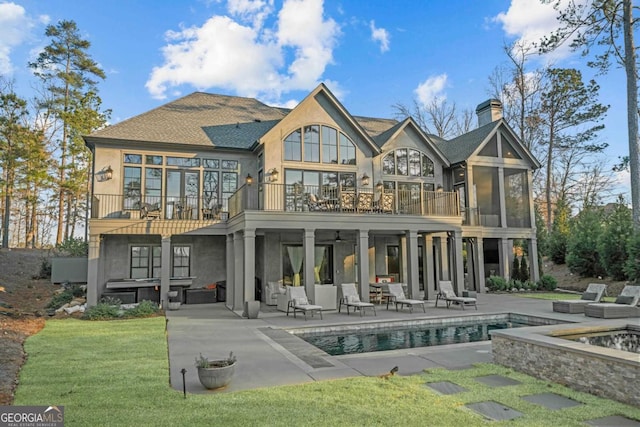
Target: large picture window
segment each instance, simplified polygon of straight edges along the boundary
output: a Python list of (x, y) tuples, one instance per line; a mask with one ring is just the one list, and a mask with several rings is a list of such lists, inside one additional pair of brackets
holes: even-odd
[(427, 155), (417, 150), (404, 148), (402, 149), (397, 149), (391, 152), (384, 157), (382, 162), (383, 170), (383, 174), (388, 175), (413, 176), (416, 177), (434, 177), (434, 163)]
[(283, 143), (284, 161), (301, 161), (313, 163), (317, 163), (351, 165), (356, 165), (356, 149), (354, 144), (347, 135), (333, 128), (327, 126), (313, 125), (308, 125), (295, 130), (285, 137)]

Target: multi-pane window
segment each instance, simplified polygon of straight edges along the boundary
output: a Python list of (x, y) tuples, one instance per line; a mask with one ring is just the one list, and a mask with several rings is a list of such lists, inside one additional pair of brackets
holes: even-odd
[(153, 209), (160, 209), (161, 205), (162, 185), (162, 169), (158, 168), (145, 168), (145, 203), (151, 205)]
[(434, 177), (434, 163), (428, 156), (418, 150), (410, 149), (396, 149), (385, 156), (382, 162), (383, 174), (388, 175), (412, 176), (419, 177)]
[(175, 245), (172, 249), (172, 277), (190, 277), (190, 246), (183, 246)]
[(304, 126), (304, 161), (307, 162), (316, 162), (316, 163), (320, 161), (320, 127), (317, 125), (313, 125), (309, 126)]
[(237, 190), (238, 186), (238, 173), (234, 172), (222, 172), (222, 198), (226, 201)]
[(130, 278), (134, 279), (147, 278), (158, 278), (161, 274), (161, 250), (160, 246), (154, 245), (141, 245), (139, 246), (131, 246), (130, 253)]
[(203, 185), (204, 207), (211, 209), (215, 208), (218, 203), (219, 185), (219, 172), (217, 171), (205, 170), (204, 175)]
[(327, 126), (313, 125), (308, 125), (303, 128), (295, 130), (286, 137), (283, 144), (284, 156), (284, 161), (301, 161), (317, 163), (351, 165), (356, 165), (356, 152), (355, 145), (345, 134)]
[(200, 158), (194, 158), (174, 157), (168, 156), (166, 159), (166, 163), (168, 166), (191, 167), (200, 167)]
[(141, 167), (124, 166), (123, 190), (124, 204), (124, 209), (140, 209), (141, 187)]

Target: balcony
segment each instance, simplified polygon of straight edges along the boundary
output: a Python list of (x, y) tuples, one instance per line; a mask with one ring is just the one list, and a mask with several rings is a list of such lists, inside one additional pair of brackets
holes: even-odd
[(279, 212), (300, 212), (361, 214), (440, 216), (460, 216), (457, 192), (399, 190), (395, 191), (386, 190), (382, 191), (370, 188), (342, 188), (335, 186), (311, 186), (264, 183), (243, 186), (228, 199), (229, 218), (248, 210)]
[(457, 192), (441, 192), (428, 191), (418, 192), (406, 190), (380, 192), (370, 188), (341, 188), (333, 186), (309, 186), (263, 183), (242, 186), (232, 196), (218, 204), (201, 197), (187, 197), (183, 198), (140, 194), (128, 195), (98, 194), (94, 195), (91, 210), (91, 219), (170, 220), (182, 220), (223, 221), (247, 210), (277, 212), (362, 214), (438, 216), (453, 217), (460, 216)]

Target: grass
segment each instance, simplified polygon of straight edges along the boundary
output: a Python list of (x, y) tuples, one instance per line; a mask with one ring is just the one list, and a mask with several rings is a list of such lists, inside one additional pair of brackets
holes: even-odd
[[(25, 344), (28, 360), (22, 369), (14, 405), (64, 405), (66, 426), (171, 426), (180, 425), (269, 426), (312, 425), (387, 426), (396, 425), (471, 426), (492, 424), (463, 406), (468, 403), (493, 400), (525, 413), (523, 417), (508, 424), (516, 426), (579, 426), (584, 420), (620, 414), (640, 421), (640, 409), (575, 391), (539, 380), (496, 365), (487, 364), (464, 370), (435, 369), (415, 376), (396, 376), (386, 380), (375, 377), (360, 377), (230, 393), (190, 394), (187, 399), (169, 386), (167, 352), (163, 317), (103, 322), (71, 320), (50, 320), (40, 333), (29, 338)], [(553, 392), (584, 403), (578, 407), (551, 411), (525, 401), (519, 397), (542, 392)], [(476, 376), (500, 374), (522, 381), (521, 385), (497, 388), (490, 388), (475, 381)], [(451, 381), (465, 388), (466, 392), (454, 395), (440, 395), (426, 387), (425, 382)]]

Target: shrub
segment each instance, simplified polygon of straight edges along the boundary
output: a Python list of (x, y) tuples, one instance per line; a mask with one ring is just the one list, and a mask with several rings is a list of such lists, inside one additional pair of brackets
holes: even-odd
[(640, 231), (636, 231), (629, 239), (627, 245), (627, 255), (628, 257), (624, 266), (624, 270), (629, 280), (636, 283), (636, 284), (640, 284)]
[(56, 245), (56, 249), (70, 256), (88, 256), (88, 242), (80, 238), (71, 237)]
[(507, 280), (499, 276), (491, 276), (487, 278), (486, 283), (486, 287), (491, 291), (502, 291), (507, 290), (508, 286)]
[(141, 301), (136, 307), (127, 310), (123, 313), (127, 317), (146, 317), (151, 316), (157, 313), (159, 309), (157, 304), (154, 302), (146, 300)]
[(86, 309), (82, 318), (88, 320), (104, 320), (122, 317), (122, 312), (119, 308), (119, 306), (113, 305), (107, 303), (101, 302), (94, 306), (90, 307)]
[(520, 280), (520, 263), (518, 259), (518, 257), (514, 256), (512, 264), (511, 279), (514, 280)]
[(523, 282), (528, 282), (530, 277), (529, 271), (529, 267), (525, 257), (524, 255), (521, 259), (520, 263), (519, 274), (519, 280)]
[(60, 293), (53, 296), (51, 300), (47, 306), (47, 308), (52, 309), (57, 309), (68, 303), (72, 301), (74, 297), (79, 297), (84, 296), (84, 290), (79, 286), (74, 285), (74, 286), (65, 289)]
[(51, 277), (51, 273), (52, 269), (51, 263), (48, 258), (43, 258), (41, 264), (38, 274), (34, 275), (32, 279), (48, 279)]
[(555, 290), (557, 287), (557, 281), (553, 276), (547, 275), (543, 275), (540, 279), (537, 284), (537, 288), (544, 290), (551, 291)]

